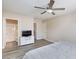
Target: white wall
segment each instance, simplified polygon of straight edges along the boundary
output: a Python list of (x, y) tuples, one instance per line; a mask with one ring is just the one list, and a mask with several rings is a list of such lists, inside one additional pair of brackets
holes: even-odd
[(46, 31), (47, 27), (46, 26), (46, 22), (42, 21), (44, 20), (37, 19), (33, 21), (37, 24), (37, 26), (36, 34), (37, 40), (42, 39), (46, 39), (47, 36)]
[[(19, 42), (19, 38), (21, 35), (21, 31), (24, 30), (32, 30), (33, 33), (33, 18), (20, 15), (8, 12), (3, 12), (3, 41), (2, 39), (3, 43), (3, 46), (2, 47), (4, 48), (6, 44), (6, 34), (7, 36), (6, 31), (6, 24), (5, 20), (8, 19), (18, 20), (18, 40)], [(32, 39), (32, 43), (34, 40), (35, 39)], [(33, 34), (32, 35), (33, 37)]]
[(69, 15), (58, 16), (58, 17), (44, 21), (40, 20), (41, 19), (36, 19), (34, 20), (33, 18), (20, 15), (19, 15), (12, 13), (8, 13), (4, 12), (3, 15), (3, 49), (5, 47), (6, 39), (6, 24), (5, 20), (7, 19), (11, 19), (18, 20), (19, 24), (18, 26), (19, 26), (18, 30), (19, 28), (18, 33), (18, 40), (21, 35), (21, 31), (24, 30), (33, 30), (33, 23), (35, 22), (37, 25), (37, 29), (36, 33), (38, 41), (40, 39), (45, 39), (49, 41), (53, 41), (51, 42), (56, 41), (67, 40), (74, 41), (75, 39), (75, 30), (76, 32), (75, 28), (76, 18), (75, 20), (76, 16), (75, 18), (75, 12)]
[(76, 40), (76, 15), (74, 11), (73, 13), (72, 13), (68, 15), (59, 16), (52, 19), (46, 21), (47, 23), (47, 38), (49, 39), (46, 39), (53, 42), (56, 41), (61, 41), (65, 40), (74, 41)]

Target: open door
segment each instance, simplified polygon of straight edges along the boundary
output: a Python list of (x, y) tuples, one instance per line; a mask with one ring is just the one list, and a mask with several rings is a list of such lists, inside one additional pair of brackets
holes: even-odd
[(6, 19), (6, 48), (10, 49), (11, 47), (13, 49), (18, 46), (18, 20)]
[(36, 42), (37, 39), (36, 34), (37, 27), (36, 23), (32, 24), (34, 25), (34, 41)]

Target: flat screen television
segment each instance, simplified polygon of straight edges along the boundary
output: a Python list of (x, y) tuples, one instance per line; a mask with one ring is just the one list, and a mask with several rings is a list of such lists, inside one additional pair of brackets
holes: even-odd
[(22, 36), (24, 37), (31, 36), (32, 35), (32, 31), (30, 30), (26, 30), (28, 31), (22, 31)]

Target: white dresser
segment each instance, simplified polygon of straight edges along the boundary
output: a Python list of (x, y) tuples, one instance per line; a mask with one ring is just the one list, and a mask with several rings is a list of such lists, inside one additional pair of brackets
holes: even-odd
[(20, 40), (20, 45), (24, 45), (34, 43), (34, 37), (33, 36), (30, 36), (26, 37), (21, 37)]

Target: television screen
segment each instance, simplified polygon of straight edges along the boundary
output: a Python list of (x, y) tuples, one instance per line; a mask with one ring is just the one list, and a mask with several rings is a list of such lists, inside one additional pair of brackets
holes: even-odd
[(26, 36), (24, 37), (31, 36), (32, 35), (32, 31), (30, 30), (26, 31), (22, 31), (22, 36)]

